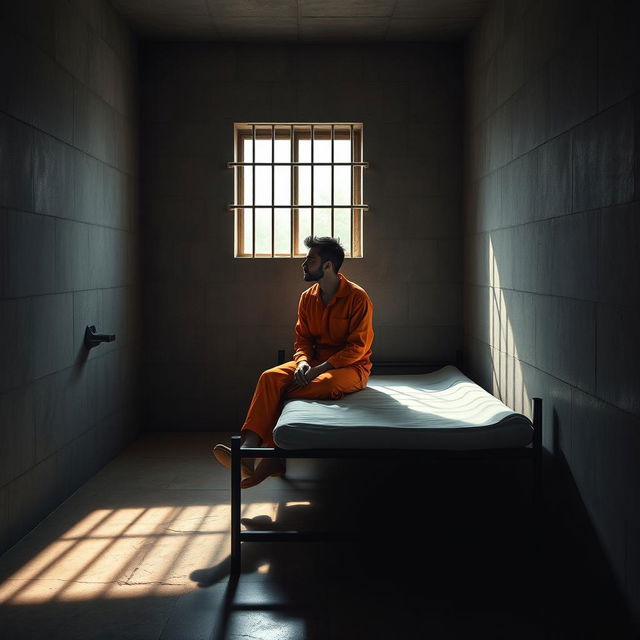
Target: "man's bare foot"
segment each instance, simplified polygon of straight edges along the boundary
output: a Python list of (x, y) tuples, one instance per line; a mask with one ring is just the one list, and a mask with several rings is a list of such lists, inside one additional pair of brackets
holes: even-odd
[(285, 460), (276, 458), (266, 458), (260, 460), (260, 461), (255, 468), (253, 474), (245, 478), (241, 482), (241, 488), (249, 488), (255, 486), (270, 476), (280, 476), (284, 475), (286, 468)]
[[(217, 461), (223, 466), (230, 469), (232, 462), (232, 457), (231, 450), (228, 446), (221, 444), (217, 444), (213, 450), (213, 454)], [(244, 478), (249, 477), (253, 474), (254, 468), (254, 460), (252, 459), (245, 458), (241, 460), (241, 474)]]

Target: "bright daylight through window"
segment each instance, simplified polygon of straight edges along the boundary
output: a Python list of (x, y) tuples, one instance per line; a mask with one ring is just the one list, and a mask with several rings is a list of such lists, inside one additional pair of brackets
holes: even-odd
[(228, 164), (235, 169), (235, 200), (231, 207), (235, 212), (235, 257), (298, 257), (307, 254), (303, 239), (309, 235), (339, 237), (348, 257), (362, 257), (362, 216), (367, 207), (363, 202), (363, 170), (366, 165), (362, 160), (363, 128), (361, 123), (236, 123), (234, 127), (235, 159)]

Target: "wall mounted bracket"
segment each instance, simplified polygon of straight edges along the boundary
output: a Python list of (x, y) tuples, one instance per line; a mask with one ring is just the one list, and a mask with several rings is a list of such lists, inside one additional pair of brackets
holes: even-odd
[(85, 331), (84, 342), (86, 349), (89, 350), (103, 342), (114, 342), (116, 337), (115, 334), (100, 334), (96, 333), (96, 328), (92, 325), (86, 327)]

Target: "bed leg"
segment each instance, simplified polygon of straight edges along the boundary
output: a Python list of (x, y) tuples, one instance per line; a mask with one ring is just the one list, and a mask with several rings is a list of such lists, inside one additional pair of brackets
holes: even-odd
[(240, 521), (241, 509), (241, 459), (240, 454), (241, 436), (235, 434), (231, 439), (232, 460), (231, 473), (231, 569), (230, 567), (231, 577), (237, 577), (241, 569), (241, 546), (240, 535), (241, 525)]
[(534, 504), (537, 509), (541, 508), (542, 498), (542, 398), (533, 398), (531, 401), (532, 405), (533, 423), (533, 457), (532, 461), (533, 465), (533, 498)]

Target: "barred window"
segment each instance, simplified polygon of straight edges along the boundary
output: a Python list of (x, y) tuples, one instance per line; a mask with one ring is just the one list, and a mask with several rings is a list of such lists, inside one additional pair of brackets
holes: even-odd
[(363, 203), (363, 170), (366, 165), (362, 160), (362, 123), (234, 123), (235, 159), (228, 165), (234, 169), (235, 202), (231, 206), (235, 213), (235, 257), (300, 257), (306, 254), (304, 238), (309, 235), (339, 237), (348, 257), (363, 257), (362, 216), (367, 207)]

